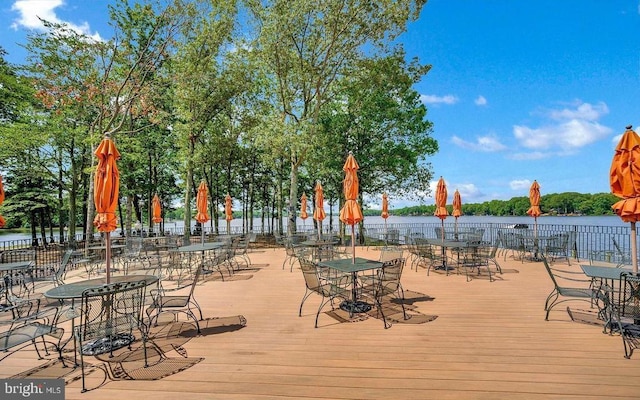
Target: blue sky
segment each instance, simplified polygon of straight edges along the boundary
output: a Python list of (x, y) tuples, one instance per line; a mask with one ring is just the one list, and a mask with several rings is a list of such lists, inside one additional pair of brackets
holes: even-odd
[[(430, 160), (434, 171), (433, 189), (440, 175), (447, 181), (451, 202), (456, 188), (461, 192), (463, 204), (528, 195), (529, 186), (535, 178), (540, 184), (542, 194), (572, 191), (587, 193), (609, 192), (608, 174), (614, 148), (626, 125), (640, 126), (640, 0), (541, 0), (536, 2), (521, 0), (429, 0), (420, 17), (401, 38), (408, 55), (432, 65), (432, 70), (416, 87), (428, 109), (428, 119), (434, 123), (434, 136), (440, 144), (440, 152)], [(0, 36), (0, 45), (9, 52), (7, 61), (20, 63), (25, 54), (17, 44), (24, 43), (26, 31), (40, 27), (36, 15), (49, 20), (65, 22), (94, 37), (109, 37), (111, 30), (107, 25), (107, 1), (63, 0), (0, 1), (0, 17), (4, 22)], [(408, 205), (406, 201), (390, 197), (390, 208)]]

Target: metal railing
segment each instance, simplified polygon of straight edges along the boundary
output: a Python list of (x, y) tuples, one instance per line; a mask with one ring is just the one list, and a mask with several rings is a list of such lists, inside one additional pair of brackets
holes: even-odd
[[(552, 236), (572, 232), (575, 242), (570, 244), (572, 256), (574, 259), (611, 261), (621, 253), (629, 258), (630, 250), (630, 234), (628, 226), (606, 226), (555, 224), (537, 224), (537, 236)], [(444, 228), (446, 232), (454, 232), (455, 228), (461, 232), (480, 229), (484, 230), (482, 240), (494, 243), (498, 237), (498, 232), (528, 235), (533, 235), (533, 224), (528, 225), (503, 223), (458, 223), (456, 227), (454, 223), (444, 223), (435, 222), (431, 223), (364, 224), (365, 238), (356, 237), (358, 244), (384, 244), (385, 240), (391, 240), (401, 245), (407, 244), (406, 238), (418, 236), (429, 238), (437, 238), (436, 229)], [(35, 251), (35, 261), (38, 266), (49, 264), (58, 261), (64, 249), (70, 247), (69, 243), (54, 243), (58, 238), (54, 238), (54, 242), (44, 245), (32, 246), (31, 239), (23, 239), (7, 241), (0, 241), (0, 262), (3, 254), (12, 250), (23, 249), (31, 249)], [(232, 227), (231, 231), (227, 233), (226, 228), (218, 234), (245, 234), (242, 227)], [(184, 232), (182, 228), (175, 229), (171, 228), (164, 231), (172, 235), (182, 236)], [(80, 249), (85, 246), (80, 235), (76, 240), (73, 247)], [(272, 236), (274, 232), (264, 232), (259, 228), (252, 230), (254, 234)], [(208, 237), (215, 236), (207, 226), (204, 233)], [(305, 226), (305, 232), (311, 234), (315, 232), (309, 226)], [(322, 233), (340, 236), (338, 231), (330, 232), (326, 231)], [(200, 232), (194, 232), (190, 235), (194, 238), (200, 237)], [(100, 241), (100, 235), (96, 234), (91, 241)], [(614, 239), (620, 249), (616, 249), (614, 245)], [(303, 231), (303, 226), (298, 226), (298, 231)], [(124, 241), (124, 236), (116, 236)], [(359, 229), (356, 229), (356, 235), (359, 235)]]

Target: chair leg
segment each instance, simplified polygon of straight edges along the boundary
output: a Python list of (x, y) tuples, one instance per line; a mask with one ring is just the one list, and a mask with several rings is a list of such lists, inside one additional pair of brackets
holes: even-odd
[(300, 304), (299, 311), (299, 317), (303, 316), (302, 315), (302, 311), (303, 305), (306, 300), (313, 292), (307, 291), (303, 297), (303, 298)]

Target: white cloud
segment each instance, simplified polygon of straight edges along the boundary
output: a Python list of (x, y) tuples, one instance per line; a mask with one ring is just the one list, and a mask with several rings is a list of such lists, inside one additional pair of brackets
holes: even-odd
[(527, 152), (513, 153), (508, 156), (509, 159), (518, 160), (537, 160), (547, 158), (549, 157), (553, 154), (549, 152), (543, 152), (536, 151), (532, 152)]
[(439, 96), (435, 95), (421, 95), (420, 98), (423, 103), (428, 104), (446, 104), (451, 105), (456, 103), (460, 100), (456, 96), (452, 95)]
[(491, 135), (476, 138), (476, 142), (467, 141), (456, 136), (453, 136), (452, 141), (454, 144), (460, 147), (475, 151), (488, 152), (495, 152), (505, 150), (507, 147), (500, 142), (497, 137)]
[(452, 184), (452, 194), (451, 198), (453, 199), (453, 194), (457, 188), (463, 201), (471, 202), (471, 199), (475, 199), (480, 197), (482, 195), (481, 191), (477, 188), (475, 184), (471, 183), (461, 183), (457, 184)]
[(65, 24), (74, 31), (88, 36), (97, 41), (103, 40), (98, 33), (92, 33), (88, 23), (84, 22), (79, 25), (68, 21), (61, 20), (56, 14), (55, 10), (65, 5), (65, 0), (16, 0), (10, 10), (18, 12), (19, 17), (13, 21), (11, 27), (16, 30), (21, 27), (30, 29), (43, 30), (44, 27), (40, 19), (59, 24)]
[(597, 121), (600, 117), (609, 113), (609, 109), (605, 103), (599, 102), (598, 104), (592, 105), (588, 103), (579, 103), (575, 109), (571, 109), (565, 108), (561, 110), (551, 110), (549, 113), (549, 117), (554, 120), (560, 120), (575, 119), (591, 121)]
[(474, 103), (479, 106), (483, 106), (487, 105), (487, 101), (485, 97), (480, 95), (479, 97), (474, 100)]
[(515, 191), (519, 191), (525, 189), (529, 189), (531, 185), (531, 181), (527, 179), (524, 179), (520, 180), (513, 180), (509, 182), (509, 185), (511, 189)]
[(512, 130), (515, 137), (525, 148), (536, 150), (543, 150), (559, 148), (566, 154), (610, 135), (613, 130), (596, 122), (603, 116), (608, 113), (608, 107), (603, 103), (599, 103), (595, 106), (588, 103), (579, 103), (573, 108), (565, 108), (558, 110), (551, 110), (546, 113), (546, 117), (554, 122), (538, 128), (532, 128), (527, 126), (515, 125)]
[(611, 129), (596, 123), (591, 123), (587, 121), (574, 119), (558, 125), (550, 125), (539, 128), (531, 128), (524, 126), (514, 126), (513, 131), (514, 135), (521, 145), (527, 148), (534, 149), (547, 149), (555, 147), (559, 147), (564, 150), (569, 150), (579, 148), (585, 146), (610, 135)]

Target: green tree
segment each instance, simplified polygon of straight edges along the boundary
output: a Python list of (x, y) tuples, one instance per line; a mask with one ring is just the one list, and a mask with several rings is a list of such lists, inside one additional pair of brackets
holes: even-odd
[(262, 56), (263, 66), (272, 79), (280, 117), (279, 139), (274, 145), (279, 148), (288, 147), (290, 167), (288, 212), (290, 232), (295, 228), (295, 209), (298, 199), (298, 174), (310, 148), (312, 139), (318, 131), (319, 117), (323, 107), (331, 98), (336, 80), (343, 76), (353, 67), (355, 62), (365, 58), (374, 51), (385, 51), (384, 47), (406, 29), (406, 24), (418, 16), (425, 1), (402, 0), (398, 1), (384, 0), (373, 2), (366, 0), (329, 0), (318, 3), (305, 0), (251, 0), (247, 2), (256, 18), (260, 29), (257, 50)]
[[(128, 1), (120, 0), (109, 10), (116, 36), (112, 40), (101, 42), (80, 34), (65, 25), (43, 21), (47, 31), (30, 35), (26, 47), (29, 52), (27, 69), (38, 88), (37, 96), (51, 112), (60, 116), (59, 122), (69, 127), (58, 132), (78, 132), (78, 127), (83, 130), (73, 143), (80, 143), (93, 149), (106, 133), (123, 135), (129, 133), (125, 129), (141, 129), (130, 121), (146, 115), (150, 105), (149, 88), (153, 82), (154, 72), (159, 69), (167, 56), (175, 31), (182, 21), (173, 11), (173, 6), (152, 2), (130, 6)], [(93, 232), (94, 205), (92, 201), (86, 201), (86, 233)], [(93, 179), (88, 178), (88, 187), (84, 194), (88, 197), (93, 191)], [(70, 202), (70, 219), (75, 215), (75, 204)], [(78, 194), (72, 184), (71, 199), (76, 199)], [(70, 220), (70, 230), (74, 230), (75, 224)], [(121, 34), (126, 37), (126, 41), (120, 41)], [(73, 171), (79, 175), (83, 171)]]
[[(185, 213), (184, 218), (185, 228), (191, 225), (191, 205), (197, 185), (194, 174), (198, 169), (202, 174), (202, 179), (207, 179), (211, 194), (213, 176), (206, 176), (208, 162), (204, 147), (197, 151), (199, 146), (205, 146), (209, 143), (215, 146), (233, 145), (234, 133), (225, 140), (224, 134), (230, 132), (220, 128), (218, 117), (223, 118), (222, 112), (232, 107), (232, 99), (245, 91), (250, 81), (246, 75), (245, 66), (239, 62), (226, 63), (231, 59), (230, 54), (241, 47), (241, 43), (234, 44), (231, 40), (236, 25), (237, 3), (232, 0), (213, 2), (190, 2), (182, 9), (189, 22), (182, 29), (178, 48), (172, 64), (172, 78), (174, 83), (175, 129), (179, 136), (179, 144), (185, 163)], [(185, 232), (186, 239), (190, 236), (188, 228)]]

